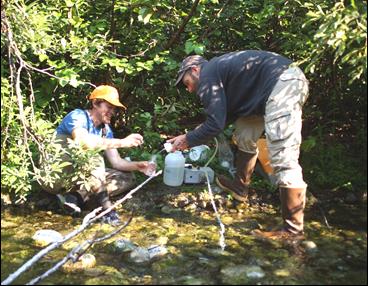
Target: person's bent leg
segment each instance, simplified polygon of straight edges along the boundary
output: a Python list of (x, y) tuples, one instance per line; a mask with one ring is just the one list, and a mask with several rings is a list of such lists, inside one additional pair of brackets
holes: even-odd
[[(109, 193), (106, 188), (107, 184), (106, 177), (106, 168), (103, 159), (100, 155), (96, 160), (97, 166), (91, 173), (91, 175), (85, 185), (86, 189), (93, 195), (94, 195), (99, 206), (101, 206), (103, 211), (109, 208), (113, 205), (110, 199)], [(106, 214), (102, 218), (102, 222), (104, 222), (114, 226), (120, 224), (120, 220), (116, 210), (112, 210)]]
[(132, 189), (135, 184), (136, 180), (135, 176), (133, 172), (127, 172), (119, 171), (114, 169), (106, 168), (105, 174), (106, 178), (106, 189), (110, 196), (111, 197), (119, 196), (120, 195), (126, 193), (130, 190)]
[(306, 191), (307, 185), (303, 179), (302, 169), (299, 163), (299, 157), (301, 141), (302, 115), (302, 107), (307, 97), (308, 91), (307, 83), (304, 76), (299, 69), (290, 69), (281, 76), (266, 104), (265, 123), (266, 136), (270, 154), (271, 164), (279, 189), (280, 198), (283, 223), (283, 228), (277, 231), (271, 232), (262, 232), (263, 237), (278, 238), (283, 238), (303, 234), (304, 224), (304, 211), (306, 200)]
[(246, 201), (248, 196), (249, 188), (251, 181), (251, 177), (254, 171), (257, 160), (258, 151), (257, 146), (257, 141), (263, 132), (264, 130), (264, 122), (262, 117), (251, 116), (247, 118), (243, 117), (238, 119), (235, 123), (235, 131), (233, 135), (233, 140), (238, 149), (235, 160), (236, 173), (234, 180), (221, 175), (216, 178), (217, 184), (223, 189), (233, 195), (234, 198), (239, 201)]

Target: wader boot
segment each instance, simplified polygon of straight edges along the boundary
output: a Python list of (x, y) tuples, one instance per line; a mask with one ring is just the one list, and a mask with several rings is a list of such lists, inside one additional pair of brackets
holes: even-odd
[(280, 187), (280, 199), (281, 203), (282, 215), (284, 226), (281, 230), (271, 231), (264, 231), (256, 230), (254, 233), (258, 236), (265, 238), (274, 239), (303, 239), (304, 215), (304, 211), (306, 200), (306, 188), (292, 188)]
[(236, 166), (236, 174), (234, 179), (230, 179), (226, 177), (221, 175), (216, 178), (216, 183), (223, 189), (233, 195), (236, 200), (243, 202), (247, 200), (249, 187), (251, 181), (251, 177), (254, 171), (255, 166), (257, 161), (257, 154), (248, 153), (238, 150), (236, 157), (235, 168)]

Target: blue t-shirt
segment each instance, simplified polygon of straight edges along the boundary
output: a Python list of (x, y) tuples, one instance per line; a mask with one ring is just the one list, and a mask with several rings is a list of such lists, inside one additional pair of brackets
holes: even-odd
[[(99, 126), (98, 128), (94, 126), (92, 119), (89, 113), (85, 110), (79, 109), (75, 109), (66, 115), (56, 130), (57, 134), (71, 135), (74, 128), (83, 128), (87, 130), (89, 134), (98, 135), (96, 136), (102, 137), (103, 133), (102, 132), (103, 127)], [(113, 133), (109, 125), (105, 123), (106, 134), (106, 138), (114, 138)]]

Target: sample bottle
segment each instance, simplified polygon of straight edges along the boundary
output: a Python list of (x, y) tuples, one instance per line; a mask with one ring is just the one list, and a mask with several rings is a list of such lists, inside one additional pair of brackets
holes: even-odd
[(172, 153), (169, 153), (165, 158), (165, 163), (163, 180), (166, 185), (171, 186), (178, 186), (182, 185), (184, 177), (184, 173), (185, 159), (181, 152), (180, 151), (176, 151)]
[(146, 174), (144, 175), (151, 176), (155, 173), (157, 165), (156, 161), (157, 157), (156, 155), (152, 155), (150, 160), (148, 162), (148, 166), (144, 173)]

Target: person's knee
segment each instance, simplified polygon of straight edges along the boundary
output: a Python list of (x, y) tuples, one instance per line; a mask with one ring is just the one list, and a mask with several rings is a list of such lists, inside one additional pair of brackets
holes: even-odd
[(281, 187), (292, 188), (306, 188), (307, 186), (303, 178), (302, 171), (301, 167), (300, 166), (290, 169), (276, 169), (275, 175), (276, 179), (276, 184)]
[(117, 174), (116, 172), (112, 177), (107, 179), (106, 188), (109, 193), (111, 196), (115, 196), (123, 193), (128, 191), (135, 185), (136, 179), (134, 173), (130, 172), (120, 172)]
[(252, 136), (245, 136), (247, 135), (243, 132), (244, 133), (240, 134), (235, 133), (233, 136), (233, 141), (234, 143), (237, 147), (240, 150), (247, 153), (256, 154), (258, 153), (257, 142), (257, 141), (259, 138), (260, 137)]

